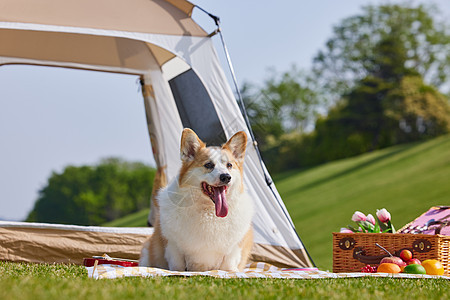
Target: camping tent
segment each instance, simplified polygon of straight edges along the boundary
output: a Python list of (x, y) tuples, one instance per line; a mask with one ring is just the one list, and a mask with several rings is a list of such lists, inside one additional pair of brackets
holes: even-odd
[[(207, 34), (191, 17), (195, 5), (183, 0), (0, 0), (0, 65), (23, 64), (61, 67), (139, 75), (141, 80), (149, 133), (158, 170), (154, 186), (161, 187), (174, 177), (180, 165), (179, 154), (179, 142), (183, 127), (192, 128), (207, 145), (218, 145), (224, 142), (237, 131), (244, 130), (252, 136), (245, 119), (245, 109), (237, 103), (220, 65), (212, 40), (219, 31)], [(77, 264), (82, 256), (97, 255), (109, 251), (110, 255), (134, 257), (138, 255), (141, 240), (151, 233), (151, 229), (136, 231), (124, 229), (108, 229), (89, 227), (1, 222), (0, 227), (0, 259), (6, 260), (63, 262), (69, 259)], [(255, 230), (252, 260), (269, 262), (279, 266), (300, 267), (311, 267), (313, 263), (296, 232), (289, 215), (259, 156), (256, 142), (250, 138), (245, 162), (245, 183), (257, 209), (253, 222)], [(117, 252), (118, 240), (135, 248)], [(37, 250), (52, 249), (45, 254), (37, 255)], [(131, 237), (140, 237), (135, 241), (125, 240)]]

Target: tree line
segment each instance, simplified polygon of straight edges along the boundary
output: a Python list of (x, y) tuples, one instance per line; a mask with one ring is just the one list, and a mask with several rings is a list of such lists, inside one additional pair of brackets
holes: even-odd
[(362, 13), (345, 19), (333, 28), (333, 35), (314, 58), (311, 70), (299, 70), (295, 66), (281, 74), (274, 73), (259, 88), (247, 82), (242, 88), (242, 93), (252, 127), (259, 144), (264, 159), (272, 173), (294, 168), (302, 168), (399, 144), (427, 139), (450, 132), (450, 109), (449, 105), (450, 83), (450, 32), (448, 23), (439, 18), (440, 14), (436, 7), (421, 5), (417, 6), (389, 4), (377, 6), (367, 6), (362, 9)]
[(40, 190), (38, 198), (33, 209), (29, 214), (26, 221), (35, 222), (42, 222), (83, 225), (99, 225), (116, 219), (149, 207), (155, 173), (155, 169), (140, 162), (129, 162), (116, 158), (102, 159), (96, 166), (68, 166), (60, 173), (54, 171), (48, 180), (47, 185)]

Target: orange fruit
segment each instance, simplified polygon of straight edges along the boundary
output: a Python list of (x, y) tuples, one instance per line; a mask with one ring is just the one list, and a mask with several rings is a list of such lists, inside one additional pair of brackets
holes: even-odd
[(422, 266), (425, 268), (426, 272), (426, 274), (431, 275), (443, 275), (444, 273), (444, 268), (440, 261), (433, 259), (427, 259), (422, 262)]
[(401, 272), (401, 268), (396, 264), (390, 263), (383, 263), (378, 266), (377, 271), (379, 273), (399, 273)]

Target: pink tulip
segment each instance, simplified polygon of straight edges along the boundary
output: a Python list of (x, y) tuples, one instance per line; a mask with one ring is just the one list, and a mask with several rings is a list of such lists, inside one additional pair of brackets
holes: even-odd
[(357, 222), (367, 221), (366, 220), (366, 215), (361, 212), (357, 211), (353, 214), (352, 219), (352, 221)]
[(390, 221), (391, 220), (391, 216), (389, 212), (384, 208), (380, 210), (377, 210), (377, 214), (376, 212), (377, 217), (382, 223), (386, 223)]
[(340, 233), (353, 233), (353, 231), (347, 228), (341, 228), (340, 231)]
[(376, 222), (375, 219), (372, 214), (368, 214), (367, 217), (366, 221), (370, 222), (371, 224), (375, 225)]

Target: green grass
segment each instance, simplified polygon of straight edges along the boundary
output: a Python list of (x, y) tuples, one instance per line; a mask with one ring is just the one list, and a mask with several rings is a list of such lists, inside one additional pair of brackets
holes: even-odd
[[(297, 228), (299, 234), (318, 267), (325, 270), (332, 270), (332, 232), (338, 232), (340, 228), (352, 223), (351, 216), (357, 210), (375, 215), (376, 209), (386, 208), (391, 212), (394, 225), (399, 228), (412, 220), (433, 205), (450, 205), (450, 136), (446, 135), (426, 142), (402, 145), (343, 160), (336, 161), (306, 170), (295, 170), (279, 175), (274, 178), (277, 187)], [(116, 226), (134, 226), (138, 223), (136, 214), (127, 219), (121, 219), (113, 223)], [(145, 224), (148, 211), (142, 213), (140, 224)]]
[(404, 279), (378, 278), (339, 279), (298, 280), (286, 279), (218, 279), (207, 277), (188, 277), (129, 278), (96, 280), (88, 278), (84, 267), (71, 265), (41, 265), (0, 262), (0, 299), (88, 299), (92, 300), (101, 299), (208, 299), (352, 299), (450, 299), (450, 281), (442, 279)]

